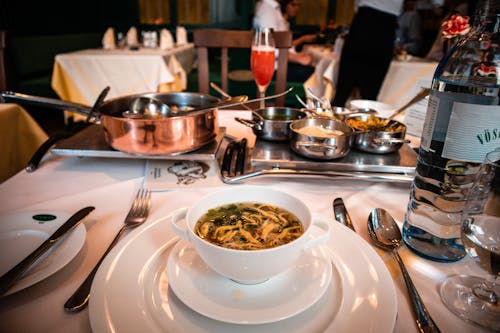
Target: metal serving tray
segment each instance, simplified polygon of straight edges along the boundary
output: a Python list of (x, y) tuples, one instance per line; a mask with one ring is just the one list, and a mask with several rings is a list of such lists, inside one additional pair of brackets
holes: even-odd
[(225, 132), (225, 127), (220, 128), (218, 134), (213, 142), (194, 151), (175, 155), (164, 154), (158, 155), (146, 155), (126, 153), (114, 149), (109, 146), (105, 140), (103, 127), (93, 124), (67, 139), (59, 141), (51, 150), (51, 153), (59, 155), (67, 155), (85, 157), (100, 157), (117, 158), (140, 159), (153, 159), (176, 160), (215, 160), (221, 142)]
[(349, 153), (343, 158), (329, 161), (308, 159), (293, 152), (290, 148), (288, 143), (274, 143), (257, 139), (250, 160), (251, 165), (255, 167), (286, 168), (304, 170), (339, 171), (374, 172), (401, 174), (411, 174), (415, 170), (417, 153), (407, 144), (403, 144), (401, 148), (395, 152), (388, 154), (372, 154), (351, 149)]
[(222, 181), (228, 184), (237, 184), (256, 177), (261, 178), (265, 177), (342, 179), (389, 182), (409, 183), (413, 180), (416, 161), (416, 153), (409, 145), (404, 145), (396, 152), (389, 154), (371, 154), (353, 150), (347, 155), (341, 159), (330, 161), (320, 161), (308, 159), (298, 155), (291, 151), (287, 143), (272, 143), (258, 140), (253, 148), (247, 149), (243, 142), (233, 142), (221, 145), (221, 167), (220, 174)]

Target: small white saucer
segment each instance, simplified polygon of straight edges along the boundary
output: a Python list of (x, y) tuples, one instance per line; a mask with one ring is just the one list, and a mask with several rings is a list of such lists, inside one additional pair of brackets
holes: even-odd
[[(0, 276), (8, 271), (40, 245), (44, 241), (49, 238), (52, 233), (68, 219), (70, 215), (64, 212), (44, 211), (22, 211), (5, 214), (0, 214), (0, 254)], [(46, 278), (60, 270), (70, 262), (79, 252), (85, 243), (86, 235), (86, 230), (84, 225), (80, 224), (72, 232), (68, 234), (46, 253), (35, 262), (32, 266), (4, 295), (11, 294), (30, 286)]]
[(168, 258), (166, 271), (170, 287), (181, 301), (195, 311), (207, 317), (225, 322), (240, 324), (260, 324), (278, 321), (295, 315), (305, 310), (316, 302), (325, 292), (329, 287), (332, 276), (332, 264), (325, 250), (320, 247), (302, 252), (295, 265), (288, 270), (262, 283), (254, 285), (248, 285), (240, 284), (222, 276), (210, 269), (199, 256), (193, 246), (185, 240), (181, 240), (173, 248)]

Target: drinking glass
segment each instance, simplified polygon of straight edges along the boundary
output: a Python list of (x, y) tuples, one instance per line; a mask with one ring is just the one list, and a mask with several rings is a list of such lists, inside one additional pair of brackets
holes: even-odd
[[(275, 45), (271, 28), (264, 28), (255, 30), (254, 40), (252, 44), (251, 53), (251, 67), (254, 78), (258, 88), (260, 98), (265, 97), (265, 92), (271, 81), (275, 70)], [(260, 104), (261, 109), (265, 107), (265, 101), (261, 99)]]
[(456, 275), (445, 280), (441, 287), (441, 297), (446, 306), (455, 314), (463, 319), (484, 327), (500, 331), (500, 286), (495, 282), (500, 273), (500, 148), (487, 154), (485, 159), (468, 194), (462, 217), (461, 238), (466, 251), (473, 261), (489, 274), (488, 279), (465, 275)]

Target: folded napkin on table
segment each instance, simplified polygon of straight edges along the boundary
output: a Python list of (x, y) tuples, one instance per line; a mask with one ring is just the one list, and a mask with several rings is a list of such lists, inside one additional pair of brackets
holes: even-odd
[(177, 26), (179, 27), (176, 27), (176, 41), (177, 45), (183, 45), (187, 44), (187, 32), (185, 28), (181, 26)]
[(138, 37), (137, 30), (135, 27), (131, 27), (127, 33), (126, 38), (126, 44), (129, 46), (137, 46), (138, 44)]
[(102, 39), (102, 47), (105, 49), (114, 49), (116, 48), (115, 37), (114, 29), (110, 27), (105, 32)]
[(160, 48), (165, 50), (170, 49), (171, 49), (174, 47), (174, 43), (173, 38), (170, 32), (166, 29), (162, 29), (160, 32)]

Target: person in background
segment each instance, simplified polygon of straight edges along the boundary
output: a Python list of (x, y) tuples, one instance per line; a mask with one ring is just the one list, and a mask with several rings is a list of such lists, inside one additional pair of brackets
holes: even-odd
[[(289, 21), (295, 17), (300, 7), (298, 0), (260, 0), (256, 5), (255, 14), (253, 20), (253, 24), (254, 28), (272, 28), (276, 31), (286, 31), (290, 30), (290, 25)], [(292, 41), (292, 47), (289, 52), (289, 61), (287, 75), (287, 80), (294, 82), (303, 82), (309, 78), (314, 72), (314, 68), (312, 65), (313, 57), (303, 52), (297, 52), (296, 47), (309, 42), (313, 42), (317, 39), (315, 34), (308, 34), (300, 37)]]
[(398, 20), (398, 27), (396, 33), (396, 54), (404, 54), (419, 55), (423, 40), (422, 39), (422, 21), (420, 16), (416, 9), (416, 0), (406, 0), (404, 3), (404, 9), (402, 14)]
[(354, 87), (358, 87), (362, 99), (376, 100), (378, 94), (393, 56), (397, 19), (400, 14), (403, 0), (358, 0), (357, 9), (345, 40), (340, 59), (338, 81), (334, 98), (332, 104), (336, 106), (344, 106), (351, 95)]

